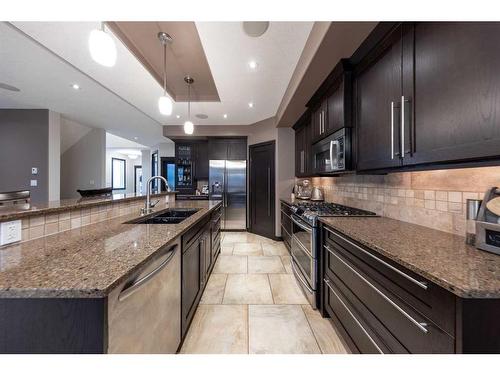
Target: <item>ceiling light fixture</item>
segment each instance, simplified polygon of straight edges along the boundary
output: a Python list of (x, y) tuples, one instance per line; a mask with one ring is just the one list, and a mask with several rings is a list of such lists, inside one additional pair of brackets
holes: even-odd
[(229, 115), (225, 114), (223, 116), (226, 120), (228, 116)]
[(254, 107), (254, 103), (253, 102), (249, 102), (248, 105), (249, 108), (253, 108)]
[(163, 96), (160, 97), (158, 101), (159, 110), (161, 114), (169, 116), (172, 114), (173, 104), (171, 98), (167, 95), (166, 88), (167, 75), (166, 70), (166, 52), (167, 44), (172, 42), (172, 37), (168, 34), (164, 32), (159, 32), (157, 36), (163, 46)]
[(256, 69), (258, 64), (257, 63), (257, 62), (253, 60), (248, 63), (248, 64), (251, 69), (254, 70)]
[(176, 117), (178, 120), (181, 116), (180, 115), (176, 115)]
[(89, 48), (92, 59), (98, 63), (102, 65), (107, 67), (111, 67), (115, 65), (117, 57), (117, 51), (116, 46), (112, 38), (109, 34), (105, 32), (105, 27), (104, 22), (101, 22), (101, 28), (92, 30), (89, 37)]
[(80, 86), (78, 84), (74, 83), (73, 85), (72, 83), (72, 88), (75, 90), (79, 90), (80, 88)]
[(194, 81), (193, 77), (187, 76), (184, 79), (188, 86), (188, 118), (186, 122), (184, 124), (184, 132), (189, 135), (193, 134), (194, 130), (194, 125), (192, 121), (191, 123), (190, 110), (190, 91), (191, 85)]

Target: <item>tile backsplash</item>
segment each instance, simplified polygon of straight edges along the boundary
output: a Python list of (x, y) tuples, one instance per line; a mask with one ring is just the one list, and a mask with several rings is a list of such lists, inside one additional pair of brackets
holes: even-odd
[(316, 177), (311, 179), (314, 186), (320, 186), (323, 190), (326, 201), (343, 204), (372, 211), (383, 216), (425, 226), (447, 232), (465, 236), (465, 204), (467, 199), (482, 199), (486, 191), (493, 186), (500, 186), (500, 167), (483, 167), (462, 169), (396, 173), (385, 175), (354, 175), (338, 177)]

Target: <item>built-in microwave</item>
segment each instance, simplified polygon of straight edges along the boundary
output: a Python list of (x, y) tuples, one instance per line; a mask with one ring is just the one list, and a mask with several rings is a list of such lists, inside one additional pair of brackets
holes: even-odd
[(347, 169), (350, 155), (350, 128), (342, 128), (324, 139), (319, 141), (313, 145), (313, 169), (315, 174), (323, 174), (341, 172), (345, 171)]

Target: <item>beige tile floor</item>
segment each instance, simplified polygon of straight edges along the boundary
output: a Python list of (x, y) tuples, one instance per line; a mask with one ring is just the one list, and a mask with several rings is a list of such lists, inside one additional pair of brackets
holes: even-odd
[(181, 350), (181, 353), (202, 354), (221, 354), (240, 353), (259, 354), (264, 353), (287, 354), (326, 354), (349, 353), (347, 348), (327, 319), (323, 319), (318, 311), (312, 309), (303, 295), (292, 274), (289, 254), (282, 242), (278, 242), (246, 232), (224, 232), (221, 253), (215, 266)]

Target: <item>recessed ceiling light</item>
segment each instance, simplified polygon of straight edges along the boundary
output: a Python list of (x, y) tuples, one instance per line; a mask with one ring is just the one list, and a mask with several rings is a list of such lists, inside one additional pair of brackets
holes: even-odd
[(74, 83), (71, 87), (75, 90), (79, 90), (80, 88), (80, 86), (78, 84)]
[(261, 21), (259, 22), (251, 21), (249, 22), (242, 22), (243, 28), (245, 34), (251, 37), (259, 37), (263, 35), (267, 30), (269, 27), (269, 22), (267, 21)]
[(254, 103), (253, 102), (249, 102), (248, 104), (249, 108), (253, 108), (254, 107)]
[(227, 114), (223, 114), (223, 116), (226, 120), (228, 116)]
[(138, 140), (138, 137), (136, 136), (135, 135), (134, 140)]
[(176, 115), (176, 117), (178, 120), (181, 116), (180, 115)]
[(250, 60), (248, 64), (250, 68), (254, 70), (255, 68), (256, 70), (257, 65), (258, 65), (256, 61), (252, 60), (251, 62)]
[(199, 113), (201, 114), (197, 114), (194, 116), (200, 119), (208, 119), (208, 115), (204, 114), (203, 114)]

